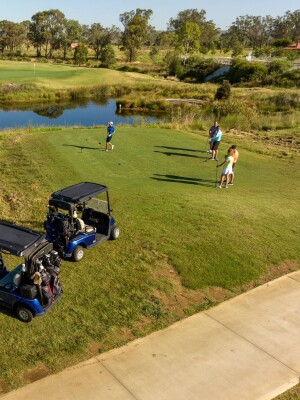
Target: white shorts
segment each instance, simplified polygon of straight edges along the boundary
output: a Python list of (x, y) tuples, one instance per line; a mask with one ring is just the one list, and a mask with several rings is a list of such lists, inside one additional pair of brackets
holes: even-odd
[(224, 168), (222, 171), (222, 173), (223, 175), (227, 175), (232, 174), (232, 168)]

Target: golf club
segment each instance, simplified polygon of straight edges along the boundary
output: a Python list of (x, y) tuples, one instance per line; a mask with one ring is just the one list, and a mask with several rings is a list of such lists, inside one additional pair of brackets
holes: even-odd
[(207, 160), (210, 159), (211, 153), (209, 152), (210, 148), (210, 137), (207, 138), (206, 147), (205, 151), (207, 156), (205, 161), (209, 161)]

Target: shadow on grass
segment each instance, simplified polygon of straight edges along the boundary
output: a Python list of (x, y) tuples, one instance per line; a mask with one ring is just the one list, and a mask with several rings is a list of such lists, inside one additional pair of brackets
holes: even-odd
[(169, 152), (167, 152), (155, 150), (154, 152), (163, 154), (169, 156), (178, 156), (194, 158), (198, 158), (202, 159), (206, 158), (206, 157), (195, 155), (183, 153)]
[(12, 318), (20, 322), (21, 322), (17, 317), (14, 312), (14, 311), (7, 308), (1, 305), (0, 306), (0, 313), (7, 316)]
[(177, 150), (193, 152), (205, 153), (208, 151), (204, 150), (190, 149), (185, 148), (181, 148), (165, 146), (153, 146), (156, 148), (160, 148), (172, 150)]
[(154, 174), (154, 177), (151, 177), (151, 179), (160, 181), (171, 182), (181, 183), (186, 184), (203, 186), (210, 187), (215, 186), (216, 182), (215, 180), (210, 180), (198, 178), (194, 178), (186, 177), (182, 176), (172, 175)]
[(92, 150), (103, 150), (102, 148), (96, 147), (91, 147), (78, 145), (68, 144), (64, 144), (61, 146), (72, 147), (73, 147), (81, 149), (81, 153), (83, 149)]

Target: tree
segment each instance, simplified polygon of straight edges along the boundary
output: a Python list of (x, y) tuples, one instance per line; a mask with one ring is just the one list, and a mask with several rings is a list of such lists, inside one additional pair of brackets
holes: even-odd
[(145, 42), (149, 39), (152, 28), (149, 23), (149, 20), (153, 13), (151, 9), (139, 9), (139, 8), (134, 11), (126, 12), (120, 15), (120, 20), (124, 27), (124, 31), (122, 34), (122, 42), (124, 50), (127, 52), (127, 57), (130, 62), (134, 61), (136, 59), (138, 50), (140, 49)]
[(24, 28), (25, 36), (23, 44), (26, 46), (27, 52), (29, 49), (31, 44), (28, 36), (29, 28), (31, 22), (28, 20), (24, 20), (26, 21), (22, 21), (21, 24)]
[(90, 32), (88, 40), (89, 45), (92, 47), (95, 52), (96, 58), (98, 61), (100, 56), (102, 49), (111, 43), (112, 35), (112, 34), (110, 30), (111, 29), (103, 28), (101, 24), (97, 23), (95, 23), (91, 25)]
[(273, 26), (272, 35), (275, 39), (288, 38), (294, 41), (298, 39), (300, 34), (300, 9), (293, 12), (287, 11), (283, 17), (278, 17), (273, 20)]
[(0, 23), (0, 47), (2, 54), (6, 48), (10, 50), (10, 53), (14, 51), (24, 43), (26, 38), (26, 30), (24, 26), (20, 23), (16, 23), (6, 20), (2, 20)]
[(84, 64), (86, 62), (88, 54), (88, 49), (83, 43), (79, 43), (75, 50), (74, 55), (74, 60), (75, 64), (80, 65)]
[(65, 28), (62, 34), (61, 46), (63, 51), (63, 58), (66, 59), (67, 54), (70, 48), (71, 43), (77, 42), (82, 42), (83, 36), (82, 26), (80, 24), (77, 20), (67, 20), (65, 26)]
[(185, 23), (190, 22), (196, 23), (199, 27), (201, 27), (205, 25), (206, 21), (206, 11), (202, 9), (202, 10), (198, 11), (197, 9), (188, 9), (183, 11), (179, 12), (176, 18), (170, 18), (168, 28), (171, 31), (175, 31), (177, 34), (181, 28)]
[(200, 44), (199, 40), (200, 38), (200, 28), (196, 23), (192, 22), (185, 22), (180, 28), (177, 34), (177, 43), (176, 47), (180, 54), (182, 54), (183, 60), (183, 65), (185, 65), (187, 58), (195, 51), (199, 50)]
[(163, 48), (165, 48), (169, 49), (170, 47), (174, 47), (176, 42), (176, 36), (175, 32), (165, 31), (158, 33), (155, 44)]
[(108, 44), (101, 49), (100, 56), (101, 66), (105, 68), (110, 68), (116, 63), (116, 59), (114, 50), (111, 44)]
[(111, 44), (116, 45), (119, 47), (121, 44), (121, 29), (114, 25), (112, 25), (110, 29), (111, 39)]
[(203, 10), (192, 9), (188, 9), (178, 13), (177, 17), (169, 19), (168, 30), (174, 32), (178, 35), (183, 26), (187, 23), (193, 23), (198, 25), (200, 32), (199, 38), (200, 40), (200, 45), (208, 49), (212, 49), (219, 40), (219, 30), (217, 30), (213, 21), (206, 21), (206, 11), (202, 9)]
[(251, 16), (247, 15), (238, 17), (228, 31), (229, 38), (232, 34), (236, 38), (238, 38), (239, 44), (243, 47), (261, 48), (261, 47), (269, 45), (271, 39), (271, 35), (273, 23), (273, 19), (269, 16), (264, 17), (256, 16)]
[(53, 50), (58, 49), (62, 46), (62, 42), (64, 39), (64, 33), (66, 22), (66, 18), (62, 12), (56, 9), (50, 9), (52, 10), (39, 12), (32, 16), (28, 34), (31, 42), (36, 49), (38, 58), (39, 56), (40, 58), (42, 49), (44, 50), (44, 54), (46, 58), (51, 58), (53, 55)]

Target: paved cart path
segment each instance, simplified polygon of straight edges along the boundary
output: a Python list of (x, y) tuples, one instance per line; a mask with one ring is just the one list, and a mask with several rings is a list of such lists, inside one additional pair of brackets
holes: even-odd
[(300, 372), (300, 270), (268, 283), (210, 309), (183, 320), (167, 328), (132, 342), (127, 345), (103, 354), (67, 369), (55, 375), (47, 377), (17, 390), (1, 396), (1, 400), (54, 400), (140, 400), (255, 400), (270, 399), (299, 382)]

